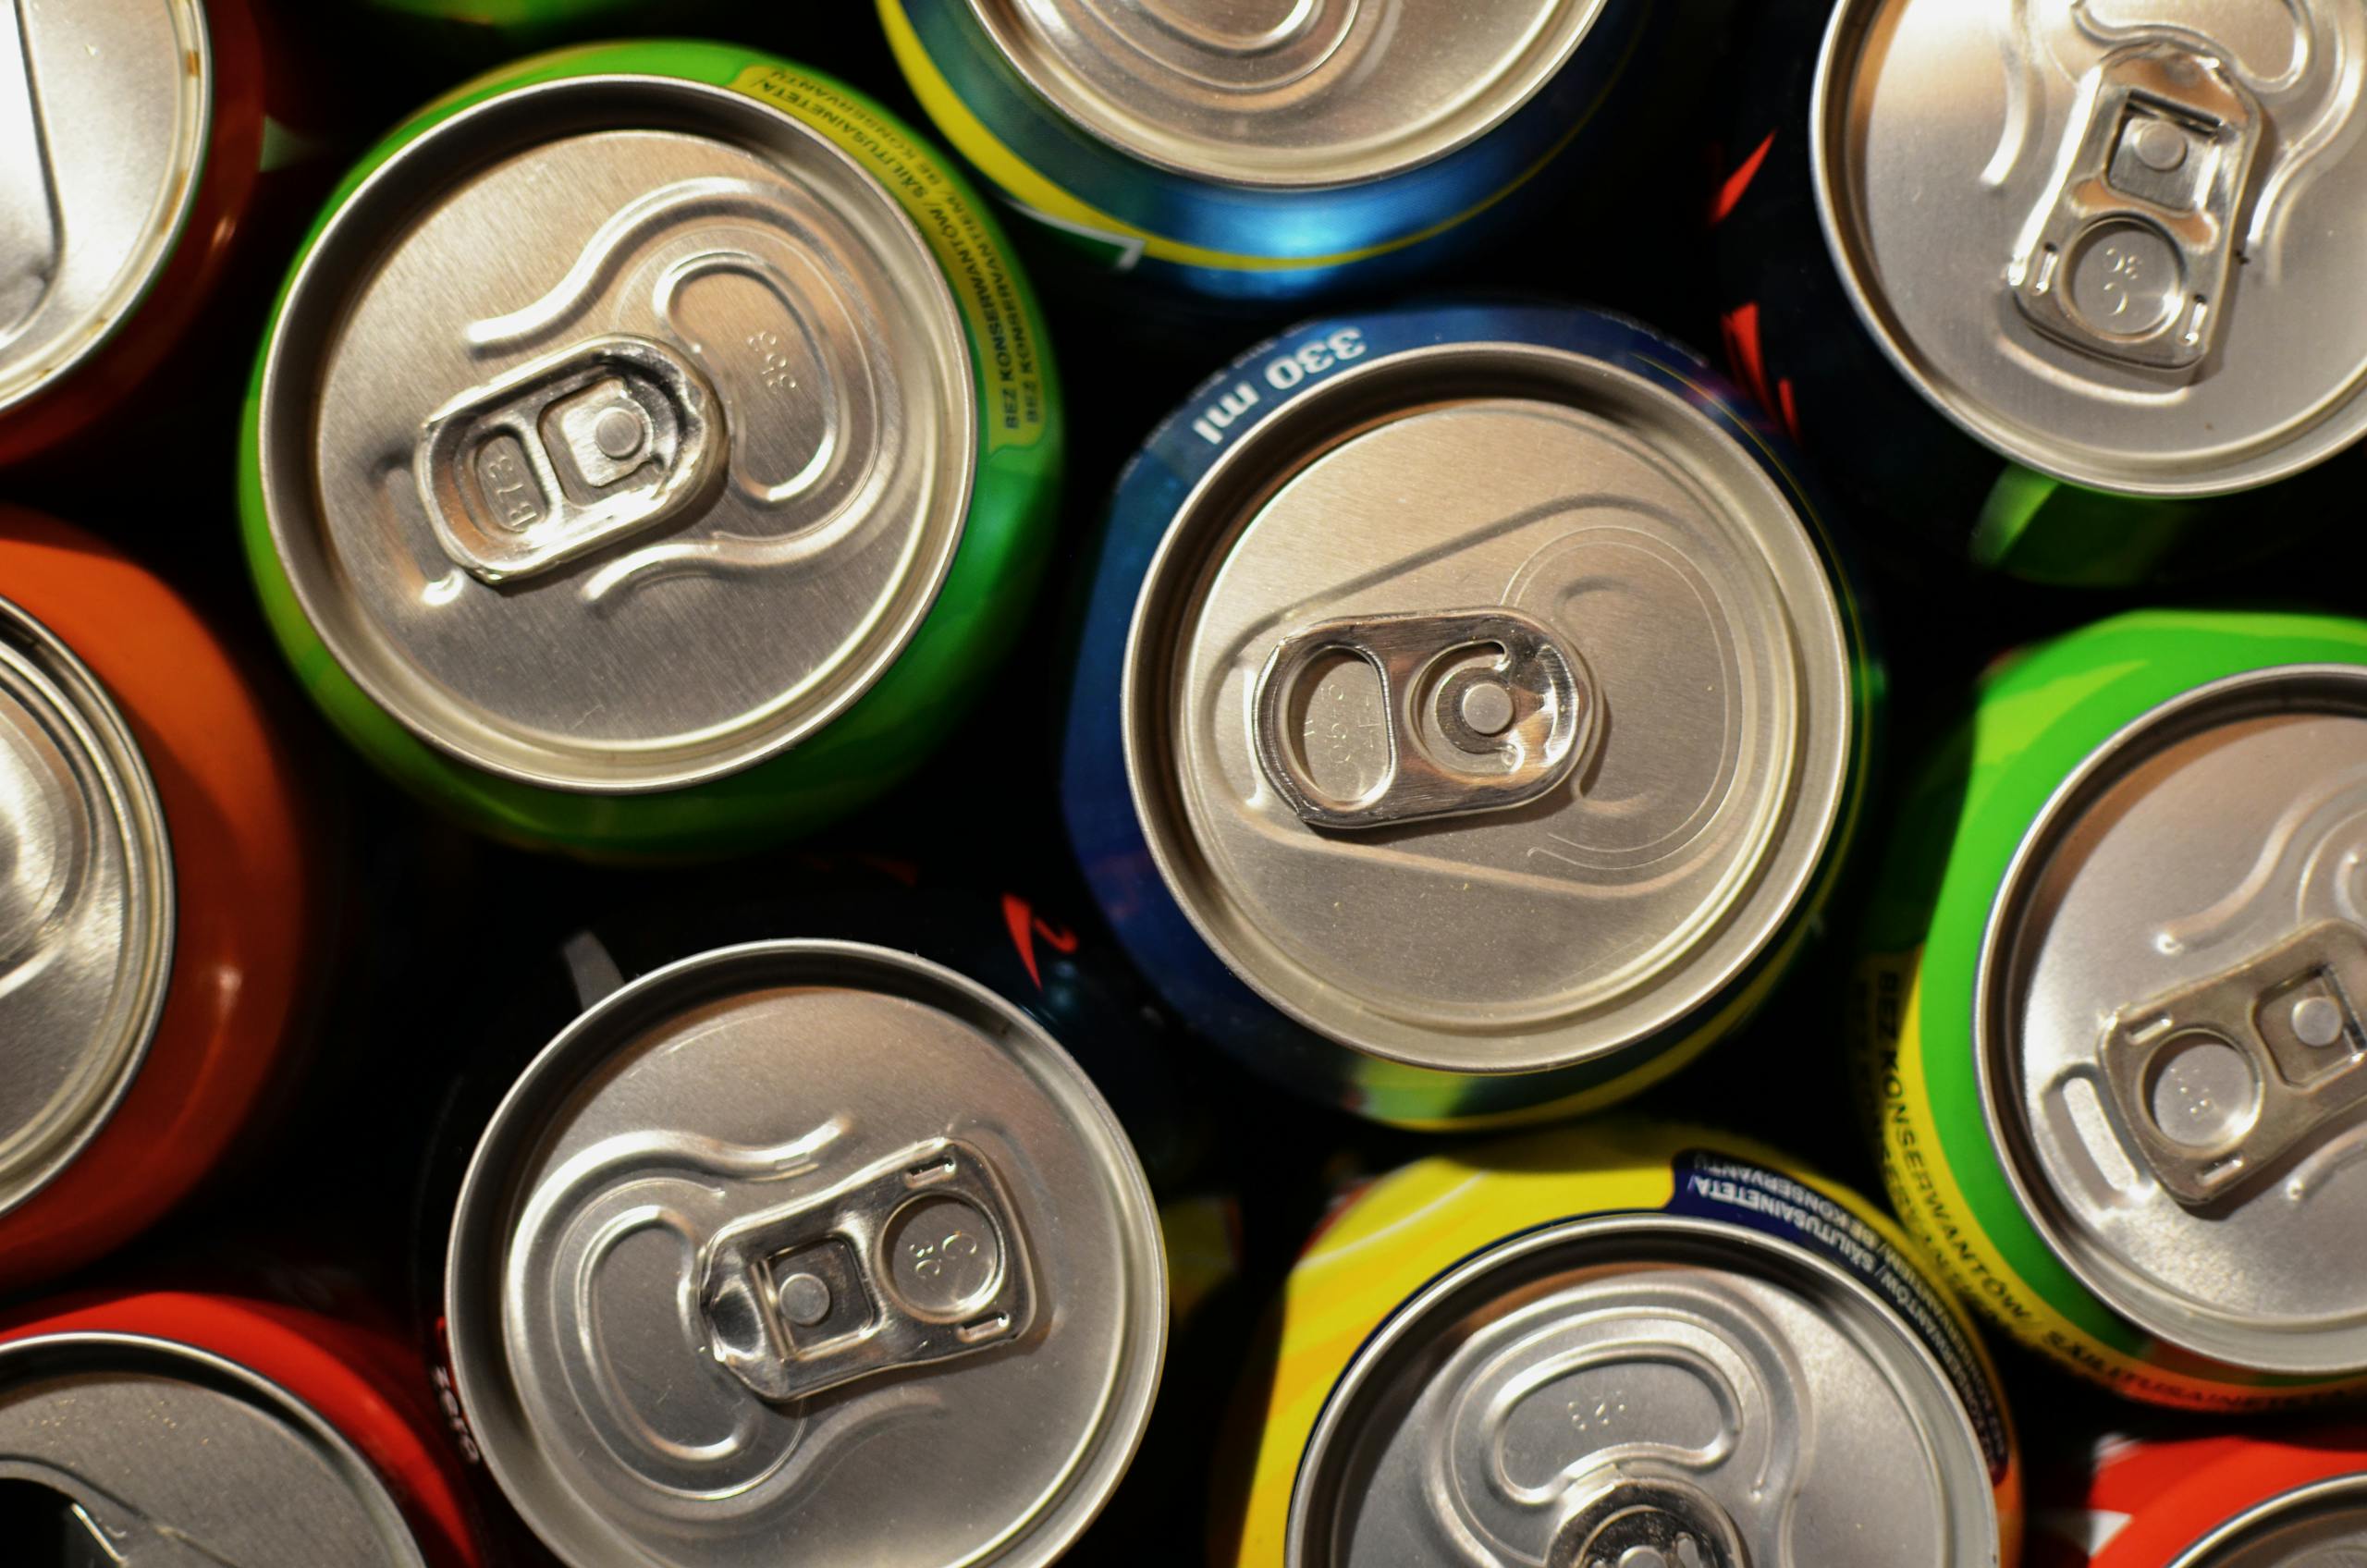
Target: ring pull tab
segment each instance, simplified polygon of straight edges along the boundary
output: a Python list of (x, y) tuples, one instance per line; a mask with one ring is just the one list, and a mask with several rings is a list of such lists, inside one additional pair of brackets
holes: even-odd
[(60, 248), (54, 174), (47, 155), (22, 8), (13, 0), (0, 0), (0, 341), (34, 313), (56, 276)]
[(2221, 1198), (2322, 1131), (2349, 1121), (2367, 1096), (2367, 930), (2347, 921), (2325, 921), (2310, 926), (2218, 975), (2117, 1012), (2104, 1033), (2099, 1059), (2124, 1123), (2132, 1130), (2140, 1153), (2165, 1190), (2190, 1208)]
[[(19, 1549), (30, 1545), (40, 1562), (95, 1568), (239, 1568), (232, 1560), (214, 1551), (180, 1529), (152, 1521), (128, 1504), (64, 1472), (43, 1465), (32, 1474), (18, 1472), (0, 1475), (0, 1538)], [(39, 1555), (44, 1544), (53, 1546), (61, 1556)]]
[(1627, 1476), (1614, 1472), (1612, 1479), (1588, 1494), (1559, 1528), (1546, 1555), (1547, 1568), (1750, 1568), (1747, 1548), (1731, 1517), (1706, 1491), (1673, 1477)]
[(979, 1151), (957, 1140), (940, 1139), (907, 1147), (816, 1198), (740, 1220), (716, 1233), (704, 1251), (699, 1298), (716, 1359), (757, 1395), (777, 1403), (809, 1397), (875, 1374), (968, 1355), (1025, 1334), (1036, 1310), (1031, 1274), (1013, 1209)]
[(2257, 100), (2219, 60), (2177, 43), (2152, 43), (2109, 54), (2081, 87), (2084, 120), (2075, 116), (2058, 178), (2033, 214), (2007, 272), (2016, 304), (2037, 329), (2077, 349), (2123, 364), (2165, 371), (2190, 370), (2210, 353), (2236, 263), (2239, 215), (2261, 141), (2263, 114)]
[(448, 403), (424, 423), (413, 460), (418, 492), (438, 542), (455, 562), (489, 585), (529, 576), (673, 519), (705, 497), (724, 466), (727, 447), (720, 401), (703, 374), (675, 351), (652, 339), (622, 335), (591, 339), (519, 368)]
[[(1361, 829), (1521, 805), (1547, 794), (1569, 777), (1579, 757), (1592, 702), (1576, 660), (1551, 629), (1521, 612), (1497, 607), (1440, 614), (1361, 617), (1319, 623), (1283, 639), (1266, 660), (1253, 696), (1253, 740), (1263, 776), (1303, 821), (1317, 827)], [(1354, 799), (1338, 799), (1318, 785), (1306, 758), (1302, 698), (1318, 666), (1341, 655), (1360, 660), (1379, 676), (1387, 758), (1380, 781)]]

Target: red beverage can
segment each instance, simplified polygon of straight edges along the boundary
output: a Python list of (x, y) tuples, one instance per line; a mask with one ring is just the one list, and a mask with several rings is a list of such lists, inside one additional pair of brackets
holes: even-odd
[(100, 1256), (156, 1219), (197, 1183), (255, 1123), (284, 1067), (304, 995), (315, 909), (298, 780), (232, 657), (191, 609), (156, 577), (86, 535), (31, 513), (0, 507), (0, 1288), (21, 1286)]
[(228, 260), (254, 220), (270, 148), (265, 50), (249, 0), (69, 0), (69, 4), (0, 5), (0, 465), (20, 460), (65, 442), (129, 401), (198, 322), (223, 282)]
[(191, 1292), (91, 1294), (37, 1306), (0, 1329), (0, 1536), (16, 1562), (239, 1565), (242, 1568), (472, 1568), (489, 1560), (459, 1465), (428, 1399), (425, 1370), (399, 1340), (356, 1323), (261, 1301)]
[(2098, 1444), (2088, 1463), (2054, 1475), (2034, 1474), (2025, 1568), (2344, 1568), (2367, 1561), (2367, 1426), (2351, 1423), (2159, 1440), (2115, 1436)]

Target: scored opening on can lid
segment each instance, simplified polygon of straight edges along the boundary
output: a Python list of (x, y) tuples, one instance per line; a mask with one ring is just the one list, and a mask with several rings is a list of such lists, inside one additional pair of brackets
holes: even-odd
[(390, 155), (336, 213), (298, 272), (267, 351), (260, 426), (264, 492), (274, 545), (307, 618), (348, 674), (416, 736), (467, 764), (533, 785), (599, 794), (671, 789), (735, 772), (791, 746), (843, 712), (894, 662), (928, 612), (960, 545), (977, 455), (971, 360), (951, 291), (914, 222), (877, 180), (811, 128), (742, 93), (668, 78), (593, 77), (515, 88), (435, 126)]
[(359, 1452), (323, 1417), (280, 1387), (220, 1356), (166, 1340), (110, 1333), (67, 1331), (0, 1344), (0, 1529), (16, 1561), (267, 1568), (423, 1568), (424, 1558), (385, 1485)]
[(2367, 667), (2330, 665), (2271, 668), (2214, 681), (2153, 710), (2099, 748), (2059, 789), (2024, 839), (1993, 907), (1977, 983), (1977, 1057), (1989, 1127), (2022, 1206), (2063, 1261), (2116, 1311), (2163, 1341), (2243, 1369), (2325, 1376), (2367, 1369), (2367, 1257), (2356, 1244), (2367, 1198)]
[(905, 954), (846, 942), (779, 941), (718, 949), (655, 972), (607, 997), (545, 1049), (497, 1113), (470, 1165), (450, 1242), (447, 1307), (459, 1391), (492, 1471), (547, 1545), (583, 1568), (613, 1561), (621, 1544), (653, 1565), (814, 1562), (1041, 1564), (1056, 1559), (1098, 1510), (1128, 1463), (1147, 1420), (1164, 1352), (1164, 1257), (1145, 1175), (1117, 1122), (1074, 1061), (1030, 1019), (961, 975)]
[(1126, 654), (1122, 732), (1134, 802), (1161, 876), (1201, 934), (1245, 982), (1294, 1019), (1355, 1049), (1419, 1067), (1475, 1073), (1537, 1072), (1605, 1057), (1689, 1018), (1764, 955), (1805, 896), (1839, 819), (1853, 750), (1852, 657), (1836, 588), (1810, 533), (1753, 456), (1673, 393), (1612, 365), (1555, 349), (1462, 343), (1374, 358), (1294, 400), (1236, 442), (1179, 509), (1142, 586)]
[(1544, 1562), (1551, 1568), (1739, 1568), (1791, 1561), (1839, 1568), (1986, 1568), (2001, 1549), (1989, 1471), (1978, 1436), (1938, 1363), (1870, 1288), (1800, 1249), (1727, 1224), (1654, 1214), (1576, 1219), (1515, 1237), (1455, 1267), (1402, 1306), (1364, 1345), (1331, 1393), (1301, 1462), (1291, 1501), (1285, 1561), (1294, 1568), (1417, 1568), (1450, 1561)]
[(134, 1080), (161, 1015), (171, 973), (176, 894), (165, 818), (145, 763), (120, 713), (90, 669), (26, 611), (0, 598), (0, 1214), (25, 1201), (67, 1166), (103, 1127)]
[(2367, 316), (2353, 308), (2359, 256), (2367, 253), (2367, 162), (2357, 134), (2367, 26), (2352, 0), (2294, 0), (2279, 6), (2198, 0), (2174, 6), (2035, 6), (2022, 0), (1846, 0), (1827, 34), (1809, 127), (1821, 214), (1837, 267), (1867, 325), (1900, 370), (1948, 417), (2014, 460), (2079, 484), (2143, 496), (2196, 496), (2249, 488), (2306, 469), (2367, 433)]
[(213, 63), (201, 0), (72, 0), (71, 4), (0, 5), (0, 414), (34, 397), (77, 366), (124, 326), (168, 262), (195, 200), (212, 120)]
[(1215, 183), (1269, 187), (1331, 187), (1377, 180), (1435, 160), (1485, 134), (1537, 94), (1581, 47), (1609, 0), (1482, 0), (1459, 6), (1451, 25), (1435, 25), (1393, 3), (1301, 0), (1191, 9), (1087, 0), (963, 0), (1010, 67), (1066, 118), (1134, 159)]
[(2222, 1525), (2171, 1563), (2168, 1568), (2343, 1568), (2367, 1555), (2367, 1473), (2314, 1482), (2277, 1496)]

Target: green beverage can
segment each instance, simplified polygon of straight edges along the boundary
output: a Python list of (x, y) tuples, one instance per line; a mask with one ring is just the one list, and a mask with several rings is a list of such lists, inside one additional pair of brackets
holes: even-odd
[(348, 177), (300, 251), (265, 337), (249, 398), (241, 453), (241, 516), (251, 566), (275, 633), (313, 700), (374, 766), (424, 800), (497, 838), (606, 859), (688, 858), (791, 837), (860, 804), (916, 766), (985, 683), (1026, 614), (1053, 530), (1062, 442), (1058, 388), (1037, 308), (983, 202), (941, 156), (865, 98), (820, 75), (735, 45), (672, 41), (597, 45), (534, 57), (460, 88), (398, 128)]
[(2126, 1395), (2153, 1403), (2234, 1411), (2359, 1394), (2367, 1384), (2367, 622), (2291, 614), (2151, 611), (2122, 615), (2013, 656), (1985, 675), (1972, 717), (1912, 789), (1871, 916), (1857, 1008), (1891, 1194), (1908, 1228), (1961, 1290), (2029, 1346)]

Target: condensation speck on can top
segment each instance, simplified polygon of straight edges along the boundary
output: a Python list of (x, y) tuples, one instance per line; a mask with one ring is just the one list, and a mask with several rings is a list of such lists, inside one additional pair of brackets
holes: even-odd
[(1899, 370), (1945, 415), (2012, 460), (2084, 485), (2146, 496), (2193, 496), (2249, 489), (2301, 472), (2367, 433), (2367, 315), (2355, 309), (2357, 258), (2367, 247), (2367, 161), (2357, 136), (2367, 17), (2352, 0), (2261, 5), (2214, 0), (2155, 8), (2033, 5), (2028, 0), (1845, 0), (1828, 31), (1809, 128), (1821, 216), (1837, 269), (1865, 323)]
[(0, 4), (0, 414), (27, 402), (79, 366), (126, 325), (169, 261), (196, 198), (213, 114), (213, 62), (201, 0), (85, 0), (31, 6)]
[(2058, 790), (2022, 842), (1992, 913), (1978, 983), (1976, 1053), (1991, 1133), (2023, 1207), (2059, 1256), (2114, 1310), (2165, 1341), (2236, 1366), (2315, 1377), (2367, 1369), (2367, 1254), (2355, 1243), (2367, 1206), (2367, 1170), (2356, 1162), (2367, 1085), (2367, 669), (2332, 665), (2279, 668), (2223, 679), (2155, 709), (2100, 748)]

